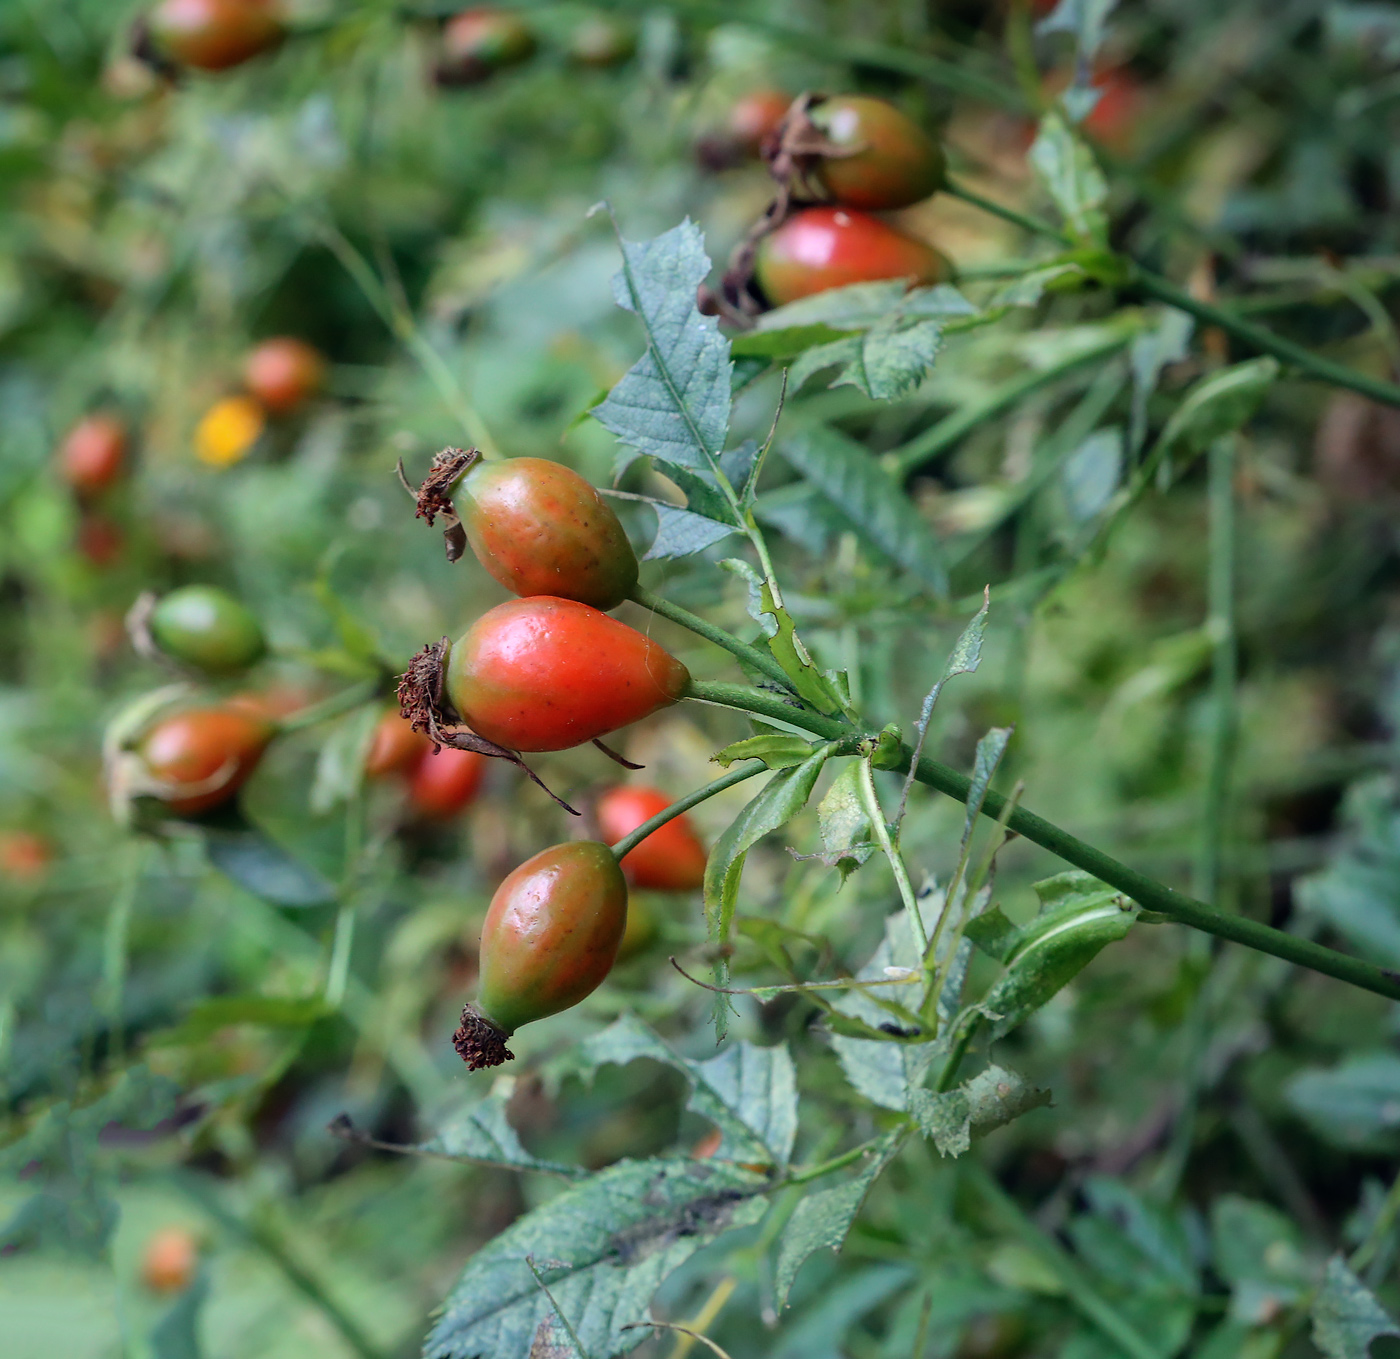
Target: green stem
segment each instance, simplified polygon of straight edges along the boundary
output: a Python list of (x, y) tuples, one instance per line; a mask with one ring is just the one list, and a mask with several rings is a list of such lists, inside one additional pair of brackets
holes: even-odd
[(1069, 1302), (1124, 1353), (1134, 1359), (1159, 1359), (1160, 1350), (1151, 1343), (1114, 1307), (1099, 1295), (1077, 1263), (1060, 1245), (1037, 1226), (984, 1168), (972, 1161), (965, 1163), (964, 1175), (1004, 1228), (1015, 1234), (1055, 1275), (1064, 1287)]
[[(1027, 809), (1016, 806), (1006, 821), (1009, 829), (1116, 888), (1143, 907), (1200, 930), (1308, 968), (1391, 999), (1400, 1000), (1400, 975), (1242, 916), (1230, 915), (1138, 872)], [(846, 742), (876, 738), (839, 718), (831, 718), (745, 686), (692, 680), (686, 696), (777, 720), (830, 740)], [(966, 775), (924, 756), (915, 767), (916, 780), (966, 804), (972, 783)], [(982, 814), (999, 821), (1008, 799), (989, 790), (982, 803)], [(907, 772), (912, 754), (905, 746), (893, 772)]]
[(744, 664), (756, 670), (789, 691), (793, 691), (792, 681), (773, 657), (702, 618), (638, 585), (630, 596), (632, 601), (693, 632), (729, 652)]
[[(1251, 348), (1279, 359), (1323, 382), (1357, 392), (1383, 404), (1400, 406), (1400, 385), (1381, 380), (1321, 356), (1215, 304), (1199, 300), (1169, 280), (1137, 266), (1125, 256), (1118, 257), (1132, 268), (1130, 278), (1124, 289), (1172, 306), (1211, 326), (1215, 326)], [(1001, 205), (961, 186), (948, 184), (946, 192), (1025, 230), (1067, 246), (1075, 244), (1071, 238), (1047, 221)]]
[(1197, 895), (1207, 900), (1218, 899), (1227, 822), (1236, 717), (1237, 665), (1234, 599), (1235, 511), (1234, 493), (1235, 437), (1227, 436), (1215, 442), (1209, 452), (1209, 563), (1208, 586), (1209, 607), (1207, 630), (1213, 642), (1210, 745), (1203, 810), (1201, 851), (1194, 887)]
[(1032, 234), (1048, 238), (1068, 247), (1074, 244), (1070, 237), (1046, 220), (1003, 205), (985, 197), (959, 183), (947, 180), (942, 188), (948, 195), (962, 200), (991, 215), (996, 216)]
[(859, 1160), (879, 1142), (879, 1137), (859, 1145), (829, 1160), (814, 1166), (792, 1170), (783, 1180), (783, 1185), (792, 1185), (806, 1183), (841, 1169)]
[(284, 734), (297, 731), (337, 717), (358, 707), (371, 699), (379, 690), (380, 686), (376, 681), (368, 680), (347, 688), (319, 702), (302, 709), (279, 721), (277, 725), (279, 733)]
[(874, 784), (872, 767), (868, 758), (860, 761), (860, 782), (862, 798), (876, 838), (891, 867), (902, 902), (909, 917), (919, 958), (923, 960), (929, 942), (916, 897), (900, 852), (893, 842)]
[(978, 426), (1019, 404), (1023, 399), (1057, 382), (1072, 372), (1102, 361), (1131, 342), (1131, 335), (1119, 334), (1089, 349), (1076, 352), (1048, 368), (1033, 371), (1002, 384), (982, 400), (954, 412), (889, 455), (893, 474), (900, 481), (946, 452)]
[(620, 861), (647, 837), (694, 806), (739, 783), (764, 772), (768, 767), (764, 760), (754, 759), (744, 761), (724, 775), (693, 791), (642, 823), (612, 847), (615, 857)]
[(1400, 407), (1400, 385), (1374, 378), (1347, 366), (1322, 357), (1218, 306), (1199, 300), (1164, 278), (1140, 270), (1135, 272), (1129, 288), (1194, 316), (1198, 320), (1218, 328), (1255, 350), (1273, 356), (1323, 382), (1355, 391), (1383, 404)]

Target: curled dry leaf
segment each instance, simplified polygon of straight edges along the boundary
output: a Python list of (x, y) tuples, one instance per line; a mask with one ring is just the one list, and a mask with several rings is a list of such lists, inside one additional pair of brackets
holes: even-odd
[(480, 450), (446, 447), (435, 455), (427, 476), (417, 489), (413, 488), (407, 480), (401, 459), (397, 465), (398, 478), (416, 502), (415, 517), (424, 518), (431, 527), (439, 515), (444, 519), (444, 536), (447, 559), (454, 563), (464, 555), (467, 545), (466, 533), (455, 510), (450, 491), (481, 457)]

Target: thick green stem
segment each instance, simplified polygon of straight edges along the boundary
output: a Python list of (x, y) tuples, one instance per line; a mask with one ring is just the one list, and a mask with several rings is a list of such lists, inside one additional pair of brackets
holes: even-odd
[[(1241, 916), (1229, 915), (1140, 873), (1019, 805), (1006, 820), (1008, 828), (1114, 887), (1145, 908), (1202, 931), (1244, 945), (1392, 999), (1400, 1000), (1400, 973), (1384, 969)], [(875, 733), (863, 733), (842, 719), (829, 717), (745, 686), (693, 680), (686, 696), (771, 718), (836, 742), (874, 739)], [(924, 756), (915, 767), (916, 780), (966, 804), (972, 781), (960, 772)], [(982, 803), (982, 814), (999, 821), (1008, 799), (989, 790)], [(907, 772), (912, 753), (905, 747), (893, 772)]]
[(773, 657), (702, 618), (638, 585), (630, 596), (632, 601), (693, 632), (729, 652), (744, 664), (758, 671), (787, 690), (793, 691), (792, 681)]
[(1318, 355), (1218, 306), (1199, 300), (1169, 281), (1146, 271), (1136, 271), (1129, 289), (1172, 306), (1209, 325), (1215, 326), (1254, 350), (1270, 355), (1325, 383), (1352, 390), (1383, 404), (1400, 407), (1400, 386), (1371, 376)]
[(744, 761), (724, 775), (686, 795), (644, 822), (612, 847), (615, 857), (620, 861), (643, 840), (669, 822), (700, 803), (733, 786), (765, 771), (768, 767), (764, 761), (756, 759)]

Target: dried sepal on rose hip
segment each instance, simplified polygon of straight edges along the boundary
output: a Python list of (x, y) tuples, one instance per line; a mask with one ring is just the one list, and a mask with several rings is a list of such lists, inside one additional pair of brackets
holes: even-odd
[(572, 1007), (598, 987), (614, 965), (626, 928), (629, 895), (623, 873), (609, 847), (595, 841), (578, 841), (550, 847), (526, 861), (505, 878), (493, 896), (483, 927), (480, 946), (480, 978), (476, 1003), (464, 1008), (453, 1045), (471, 1071), (496, 1066), (514, 1057), (506, 1042), (519, 1027)]
[(614, 511), (594, 486), (572, 469), (547, 459), (524, 457), (483, 462), (477, 449), (446, 448), (436, 455), (427, 477), (415, 492), (417, 515), (432, 524), (442, 516), (448, 559), (456, 562), (469, 544), (479, 563), (503, 586), (520, 597), (547, 595), (572, 599), (605, 611), (614, 608), (630, 596), (638, 581), (638, 560)]

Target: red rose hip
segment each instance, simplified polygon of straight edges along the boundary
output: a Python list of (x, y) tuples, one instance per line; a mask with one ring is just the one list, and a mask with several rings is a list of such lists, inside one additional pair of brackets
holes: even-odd
[(446, 693), (456, 711), (475, 733), (515, 751), (535, 752), (567, 749), (604, 735), (678, 701), (689, 683), (689, 673), (681, 663), (642, 633), (596, 609), (574, 600), (543, 596), (506, 602), (487, 612), (451, 648), (446, 671)]
[[(668, 822), (641, 841), (621, 862), (624, 874), (633, 886), (646, 890), (686, 892), (698, 889), (703, 883), (708, 851), (683, 813)], [(602, 837), (607, 844), (615, 845), (642, 824), (671, 805), (672, 799), (657, 789), (633, 786), (623, 786), (609, 790), (598, 799), (596, 813)]]
[(815, 207), (801, 210), (758, 243), (755, 274), (766, 300), (776, 307), (835, 288), (863, 282), (904, 278), (912, 285), (936, 283), (944, 273), (944, 260), (934, 248), (865, 213), (832, 207)]
[(532, 857), (507, 876), (493, 896), (481, 933), (479, 999), (465, 1010), (453, 1044), (472, 1070), (498, 1065), (512, 1057), (504, 1041), (521, 1026), (567, 1009), (595, 990), (613, 967), (627, 924), (627, 886), (620, 867), (608, 847), (594, 840), (556, 845)]

